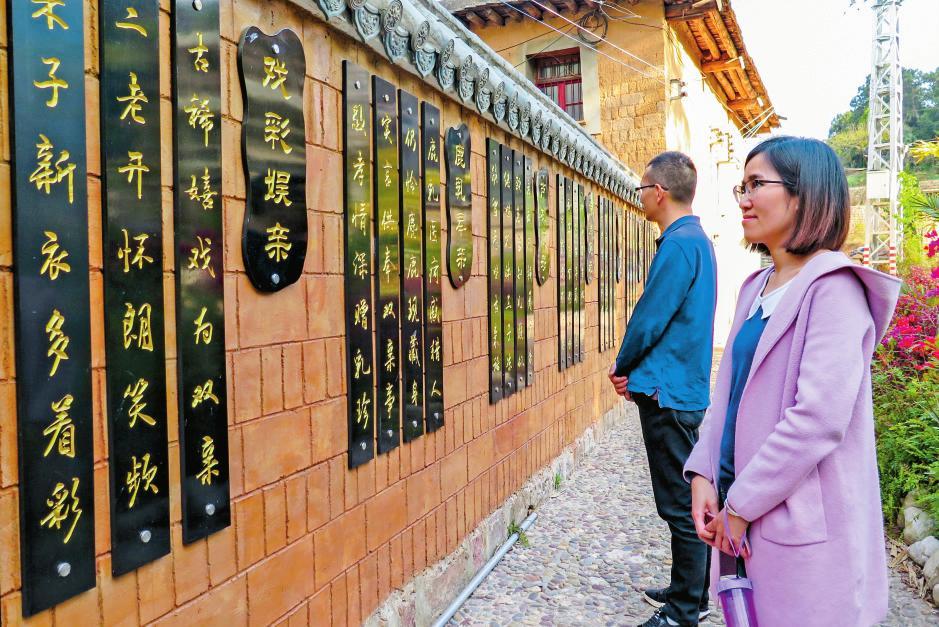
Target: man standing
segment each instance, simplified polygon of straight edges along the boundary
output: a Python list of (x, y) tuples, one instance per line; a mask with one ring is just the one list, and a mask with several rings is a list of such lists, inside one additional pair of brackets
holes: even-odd
[(691, 209), (696, 186), (696, 168), (688, 156), (678, 152), (665, 152), (650, 160), (638, 189), (647, 220), (657, 223), (661, 233), (643, 292), (628, 323), (623, 343), (608, 376), (619, 394), (637, 403), (648, 458), (657, 512), (670, 528), (672, 560), (670, 584), (666, 588), (645, 590), (645, 599), (658, 610), (642, 627), (664, 627), (668, 625), (695, 625), (708, 615), (708, 547), (698, 538), (691, 515), (691, 489), (682, 476), (682, 469), (698, 437), (698, 430), (708, 406), (716, 293), (716, 261), (711, 243)]

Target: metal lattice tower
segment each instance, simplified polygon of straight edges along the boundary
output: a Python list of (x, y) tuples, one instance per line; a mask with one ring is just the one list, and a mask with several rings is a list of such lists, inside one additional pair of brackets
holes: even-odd
[(902, 72), (899, 60), (899, 6), (902, 0), (877, 0), (873, 6), (875, 17), (872, 70), (870, 80), (868, 132), (866, 243), (871, 265), (896, 275), (896, 263), (902, 235), (900, 208), (898, 203), (899, 179), (904, 154), (902, 116)]

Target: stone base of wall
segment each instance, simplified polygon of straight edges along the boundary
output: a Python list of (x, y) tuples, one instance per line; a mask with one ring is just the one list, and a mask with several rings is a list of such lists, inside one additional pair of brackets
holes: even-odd
[(504, 503), (477, 526), (454, 552), (413, 577), (401, 590), (394, 591), (365, 622), (366, 627), (397, 627), (424, 626), (432, 624), (509, 537), (508, 528), (512, 522), (520, 524), (532, 510), (536, 510), (555, 490), (555, 476), (567, 480), (574, 470), (595, 448), (611, 428), (622, 423), (626, 416), (626, 405), (620, 403), (600, 418), (549, 464), (533, 475), (520, 490), (506, 499)]

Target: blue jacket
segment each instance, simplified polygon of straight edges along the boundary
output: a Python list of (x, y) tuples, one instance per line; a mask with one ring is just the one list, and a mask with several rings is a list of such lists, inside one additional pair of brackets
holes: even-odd
[(716, 262), (712, 244), (702, 228), (698, 217), (689, 215), (674, 221), (656, 241), (658, 249), (650, 267), (643, 293), (630, 318), (621, 347), (616, 359), (616, 375), (629, 377), (628, 390), (651, 396), (658, 393), (659, 406), (684, 411), (702, 410), (708, 408), (713, 344), (713, 328), (716, 303)]

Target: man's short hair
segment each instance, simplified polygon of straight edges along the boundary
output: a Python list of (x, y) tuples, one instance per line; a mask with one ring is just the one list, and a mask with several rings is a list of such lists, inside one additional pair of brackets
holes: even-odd
[(667, 151), (656, 156), (647, 165), (648, 174), (651, 181), (667, 188), (672, 197), (678, 202), (685, 204), (690, 204), (695, 196), (697, 177), (696, 169), (690, 157), (680, 152), (674, 151)]

